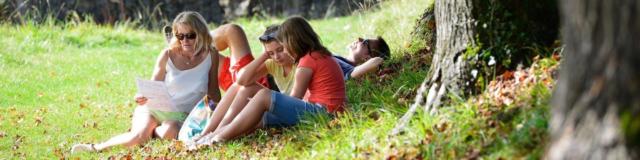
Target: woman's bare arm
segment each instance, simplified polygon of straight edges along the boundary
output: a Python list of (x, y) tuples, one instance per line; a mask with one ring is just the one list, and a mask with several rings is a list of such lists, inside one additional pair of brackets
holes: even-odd
[(383, 63), (383, 59), (379, 57), (374, 57), (359, 65), (355, 67), (354, 68), (353, 72), (350, 73), (351, 78), (358, 78), (366, 74), (374, 71)]
[(313, 72), (313, 70), (309, 68), (303, 67), (297, 67), (296, 71), (294, 79), (295, 79), (294, 84), (292, 91), (290, 95), (297, 98), (302, 99), (306, 92), (308, 88)]

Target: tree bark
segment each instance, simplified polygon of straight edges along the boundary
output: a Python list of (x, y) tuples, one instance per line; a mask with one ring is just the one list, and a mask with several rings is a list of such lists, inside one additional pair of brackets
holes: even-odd
[(410, 108), (400, 120), (390, 134), (395, 135), (401, 133), (403, 129), (413, 115), (418, 106), (423, 106), (426, 112), (435, 113), (444, 95), (448, 92), (458, 95), (462, 95), (472, 85), (468, 61), (463, 55), (467, 48), (472, 48), (476, 46), (476, 42), (474, 38), (476, 34), (476, 20), (472, 17), (473, 5), (473, 1), (463, 0), (436, 0), (434, 7), (436, 23), (436, 35), (435, 53), (432, 61), (432, 65), (425, 80), (421, 85), (417, 92), (416, 98)]
[(560, 2), (563, 40), (566, 45), (560, 74), (552, 100), (551, 141), (547, 155), (548, 159), (638, 159), (638, 149), (640, 118), (637, 118), (640, 111), (640, 53), (640, 11), (640, 3), (635, 0), (604, 1), (596, 0), (566, 0)]
[(471, 76), (467, 59), (463, 55), (467, 48), (471, 48), (476, 46), (476, 42), (474, 38), (476, 34), (476, 30), (475, 20), (472, 15), (473, 7), (473, 1), (465, 0), (436, 0), (434, 9), (436, 21), (436, 42), (435, 53), (432, 61), (432, 65), (427, 75), (428, 79), (423, 82), (431, 86), (428, 93), (425, 108), (432, 111), (439, 105), (439, 101), (446, 92), (461, 95), (469, 88)]

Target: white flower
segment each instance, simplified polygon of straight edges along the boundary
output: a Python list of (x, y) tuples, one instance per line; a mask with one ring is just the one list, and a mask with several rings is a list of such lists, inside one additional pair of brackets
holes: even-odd
[(489, 61), (488, 64), (490, 66), (494, 65), (496, 62), (494, 57), (492, 56), (491, 56)]
[(475, 69), (474, 68), (471, 72), (471, 73), (474, 79), (475, 78), (476, 78), (478, 71)]

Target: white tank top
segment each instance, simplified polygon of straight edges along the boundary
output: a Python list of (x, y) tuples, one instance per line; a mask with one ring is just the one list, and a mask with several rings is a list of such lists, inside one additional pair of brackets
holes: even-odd
[(172, 100), (178, 109), (182, 112), (190, 112), (199, 100), (202, 99), (208, 90), (209, 75), (209, 71), (211, 67), (211, 54), (208, 54), (205, 59), (199, 64), (193, 68), (184, 70), (177, 69), (170, 58), (169, 59), (166, 68), (167, 73), (164, 81), (172, 98)]

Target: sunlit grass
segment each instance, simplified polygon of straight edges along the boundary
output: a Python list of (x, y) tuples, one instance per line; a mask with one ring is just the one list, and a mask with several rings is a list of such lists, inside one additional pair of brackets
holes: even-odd
[[(503, 130), (487, 127), (488, 119), (478, 116), (478, 110), (484, 108), (471, 101), (463, 100), (454, 101), (452, 105), (443, 107), (440, 115), (430, 116), (420, 111), (413, 118), (405, 133), (395, 137), (388, 136), (391, 129), (406, 110), (417, 87), (425, 77), (427, 68), (416, 68), (417, 59), (406, 63), (400, 57), (408, 51), (406, 44), (410, 43), (410, 33), (418, 17), (432, 0), (395, 0), (384, 2), (380, 8), (357, 13), (351, 16), (316, 20), (311, 20), (311, 24), (321, 37), (324, 44), (335, 54), (346, 55), (346, 46), (358, 37), (383, 36), (389, 44), (394, 58), (390, 63), (401, 63), (392, 78), (381, 80), (374, 76), (360, 80), (351, 80), (346, 84), (350, 111), (333, 120), (319, 119), (286, 129), (262, 130), (248, 136), (193, 153), (176, 152), (174, 141), (154, 140), (142, 147), (131, 149), (119, 147), (101, 153), (86, 153), (71, 155), (68, 150), (73, 144), (87, 142), (96, 143), (126, 131), (130, 126), (130, 117), (134, 107), (132, 99), (136, 89), (134, 82), (135, 77), (149, 78), (156, 57), (165, 45), (161, 32), (138, 29), (127, 23), (110, 26), (96, 25), (90, 22), (73, 22), (66, 24), (45, 23), (38, 25), (30, 24), (18, 25), (0, 24), (0, 43), (3, 48), (0, 52), (0, 159), (6, 158), (49, 159), (64, 157), (96, 158), (114, 156), (119, 157), (130, 154), (137, 159), (152, 156), (207, 158), (233, 158), (266, 157), (302, 159), (380, 159), (393, 156), (404, 157), (418, 156), (429, 159), (448, 158), (452, 159), (463, 158), (469, 150), (481, 148), (481, 155), (494, 159), (500, 157), (527, 157), (523, 148), (534, 150), (534, 155), (541, 154), (540, 140), (535, 138), (544, 137), (548, 115), (546, 107), (549, 91), (544, 87), (535, 87), (527, 91), (535, 94), (524, 93), (520, 100), (532, 107), (508, 106), (494, 111), (512, 113), (514, 118), (500, 123), (505, 126)], [(268, 25), (282, 22), (284, 18), (266, 19), (240, 19), (233, 22), (241, 25), (247, 34), (253, 54), (258, 55), (263, 51), (257, 38)], [(552, 65), (558, 62), (544, 59), (543, 64)], [(514, 130), (519, 124), (523, 126), (520, 130)], [(521, 108), (512, 111), (505, 108)], [(541, 136), (527, 136), (533, 133)], [(441, 131), (443, 124), (448, 126)]]

